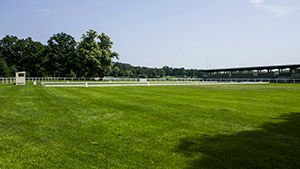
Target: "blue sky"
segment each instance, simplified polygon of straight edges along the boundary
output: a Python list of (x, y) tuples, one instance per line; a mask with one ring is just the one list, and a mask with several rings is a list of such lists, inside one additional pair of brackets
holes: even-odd
[(110, 36), (114, 43), (113, 49), (121, 55), (119, 61), (139, 66), (160, 67), (166, 65), (174, 67), (197, 68), (217, 68), (247, 66), (288, 64), (300, 64), (300, 0), (294, 0), (83, 0), (0, 0), (0, 16), (1, 20), (0, 35), (1, 40), (5, 35), (14, 35), (20, 38), (32, 37), (34, 41), (39, 41), (45, 44), (53, 34), (64, 32), (73, 36), (78, 42), (82, 35), (89, 29), (94, 29), (99, 33), (103, 32)]

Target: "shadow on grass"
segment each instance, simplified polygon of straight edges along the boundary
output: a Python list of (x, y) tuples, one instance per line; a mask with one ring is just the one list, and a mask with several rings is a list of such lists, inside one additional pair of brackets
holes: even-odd
[(182, 153), (191, 159), (191, 161), (188, 168), (285, 168), (283, 169), (292, 168), (300, 168), (300, 113), (292, 113), (279, 118), (284, 120), (280, 123), (267, 123), (262, 126), (260, 130), (250, 131), (243, 131), (233, 135), (202, 136), (199, 138), (184, 138), (178, 147), (177, 151)]

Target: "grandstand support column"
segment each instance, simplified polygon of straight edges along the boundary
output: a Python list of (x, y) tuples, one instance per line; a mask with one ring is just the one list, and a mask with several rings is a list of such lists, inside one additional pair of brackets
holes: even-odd
[(294, 68), (290, 68), (290, 73), (295, 73), (296, 71), (296, 69)]

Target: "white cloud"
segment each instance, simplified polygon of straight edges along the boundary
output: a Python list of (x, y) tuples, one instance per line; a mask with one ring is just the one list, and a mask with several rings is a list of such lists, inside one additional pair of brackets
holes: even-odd
[(261, 8), (274, 14), (281, 17), (289, 15), (293, 13), (294, 12), (298, 11), (300, 8), (296, 7), (298, 8), (296, 8), (280, 7), (267, 4), (264, 3), (264, 0), (251, 0), (247, 1), (250, 2), (253, 6)]
[(250, 3), (256, 4), (260, 4), (264, 3), (264, 0), (249, 0)]

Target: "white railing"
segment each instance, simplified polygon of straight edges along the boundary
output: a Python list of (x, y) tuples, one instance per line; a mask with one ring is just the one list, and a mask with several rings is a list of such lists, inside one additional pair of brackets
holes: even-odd
[[(180, 82), (192, 81), (221, 82), (261, 82), (280, 83), (300, 83), (300, 79), (292, 78), (294, 79), (280, 78), (205, 78), (207, 79), (199, 78), (147, 78), (148, 83), (149, 82), (163, 82), (167, 81)], [(98, 82), (119, 82), (117, 83), (124, 82), (138, 82), (138, 78), (123, 78), (107, 77), (103, 78), (87, 77), (76, 77), (78, 78), (70, 77), (26, 77), (26, 82), (35, 82), (33, 81), (40, 82), (66, 82), (64, 83), (71, 82), (80, 82), (84, 81), (100, 83)], [(15, 83), (15, 77), (0, 77), (0, 84), (11, 84)]]
[(15, 78), (9, 77), (0, 77), (0, 84), (11, 84), (15, 83)]
[(59, 82), (42, 82), (41, 85), (43, 87), (119, 87), (124, 86), (122, 87), (133, 86), (181, 86), (200, 85), (216, 85), (235, 84), (265, 84), (270, 82), (186, 82), (171, 82), (173, 81), (166, 82), (168, 81), (162, 82), (157, 82), (151, 81), (153, 82), (136, 82), (132, 83), (128, 82), (129, 83), (111, 82), (107, 83), (103, 82), (69, 82), (65, 83)]

